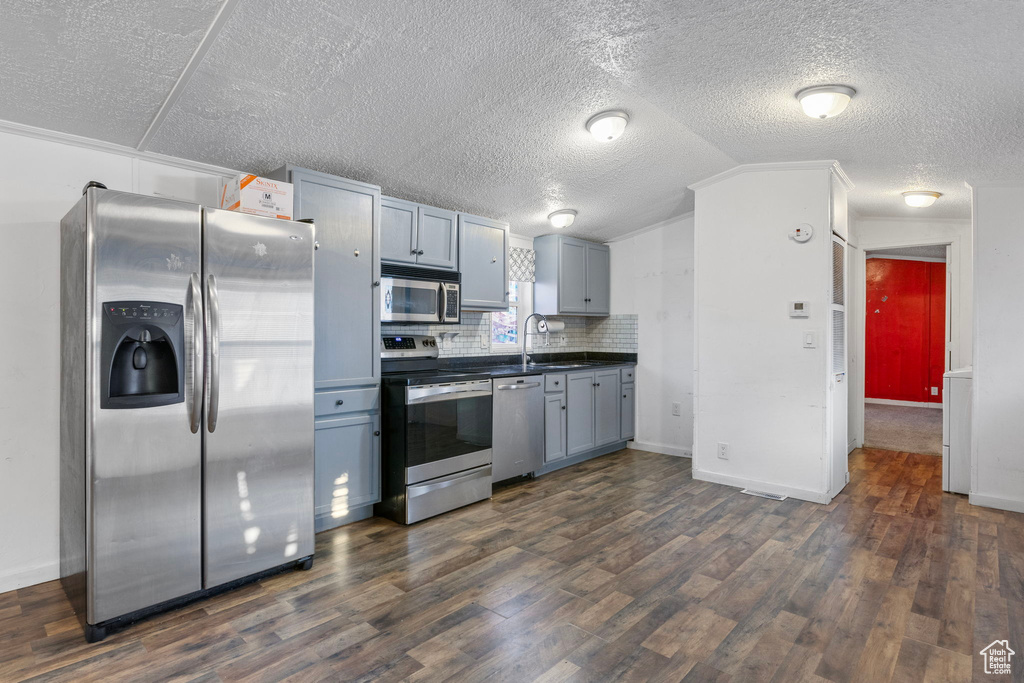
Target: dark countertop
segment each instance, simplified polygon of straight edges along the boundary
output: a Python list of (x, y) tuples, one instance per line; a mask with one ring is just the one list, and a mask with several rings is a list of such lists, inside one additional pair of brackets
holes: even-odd
[(609, 367), (615, 367), (635, 364), (635, 361), (601, 361), (593, 360), (585, 361), (581, 360), (573, 361), (564, 362), (571, 363), (587, 362), (587, 367), (566, 368), (562, 367), (544, 367), (530, 366), (524, 371), (521, 363), (493, 365), (487, 365), (468, 367), (459, 366), (460, 371), (477, 374), (489, 374), (492, 378), (539, 375), (557, 373), (578, 372)]

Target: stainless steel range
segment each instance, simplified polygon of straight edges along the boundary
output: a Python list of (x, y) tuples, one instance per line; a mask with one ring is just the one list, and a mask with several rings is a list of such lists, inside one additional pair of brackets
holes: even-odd
[(383, 382), (382, 501), (375, 506), (375, 513), (403, 524), (410, 524), (490, 497), (492, 478), (492, 384), (489, 375), (439, 369), (437, 342), (432, 336), (390, 335), (382, 338), (381, 356)]

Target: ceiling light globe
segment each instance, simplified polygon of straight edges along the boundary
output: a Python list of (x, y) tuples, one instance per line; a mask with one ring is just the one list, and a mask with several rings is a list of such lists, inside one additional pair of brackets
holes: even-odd
[(910, 191), (902, 193), (905, 203), (909, 206), (915, 208), (925, 208), (934, 204), (937, 199), (941, 196), (941, 193), (930, 191)]
[(625, 129), (629, 119), (627, 114), (621, 111), (606, 111), (598, 114), (592, 117), (586, 124), (587, 129), (592, 135), (596, 139), (603, 142), (613, 141), (622, 135)]
[(577, 214), (575, 210), (568, 209), (552, 212), (554, 213), (549, 214), (548, 219), (552, 226), (559, 229), (571, 226), (573, 223)]
[(813, 118), (824, 119), (833, 117), (843, 112), (856, 92), (852, 87), (839, 85), (829, 85), (807, 88), (799, 91), (796, 96), (800, 103), (805, 114)]

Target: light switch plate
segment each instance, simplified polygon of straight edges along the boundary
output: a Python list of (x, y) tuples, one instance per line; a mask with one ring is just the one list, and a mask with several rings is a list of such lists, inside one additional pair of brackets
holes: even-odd
[(812, 349), (817, 347), (816, 338), (816, 333), (813, 331), (803, 331), (803, 348), (807, 348)]

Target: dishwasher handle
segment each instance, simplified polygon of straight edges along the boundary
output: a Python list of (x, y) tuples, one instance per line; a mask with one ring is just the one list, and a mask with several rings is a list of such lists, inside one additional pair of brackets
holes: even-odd
[(514, 384), (498, 385), (497, 388), (499, 391), (510, 390), (526, 389), (539, 387), (542, 385), (538, 382), (534, 382), (532, 383), (520, 383)]

